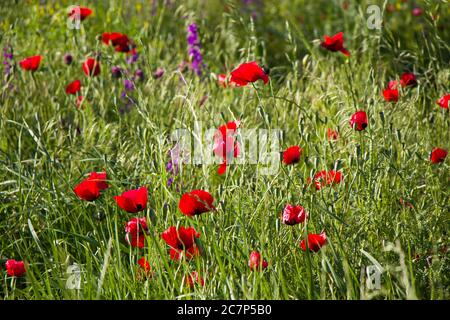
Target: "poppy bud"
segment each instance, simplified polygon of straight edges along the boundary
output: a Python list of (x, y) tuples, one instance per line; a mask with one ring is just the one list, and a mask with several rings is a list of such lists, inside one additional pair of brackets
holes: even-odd
[(153, 74), (153, 78), (155, 79), (159, 79), (160, 78), (164, 75), (165, 71), (165, 69), (161, 67), (160, 67), (158, 68), (157, 68)]
[(71, 54), (65, 54), (63, 58), (64, 63), (67, 65), (71, 65), (73, 61), (73, 58)]
[(111, 74), (114, 79), (117, 79), (121, 77), (122, 75), (122, 69), (120, 67), (114, 66), (111, 69)]
[(253, 251), (250, 255), (249, 262), (248, 264), (250, 268), (252, 271), (256, 271), (260, 270), (260, 267), (263, 270), (267, 268), (268, 267), (268, 263), (266, 260), (262, 260), (261, 255), (258, 251)]

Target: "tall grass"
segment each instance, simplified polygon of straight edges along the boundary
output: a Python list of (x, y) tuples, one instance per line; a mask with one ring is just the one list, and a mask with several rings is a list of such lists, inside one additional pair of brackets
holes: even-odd
[[(150, 1), (107, 1), (85, 2), (95, 13), (83, 22), (81, 30), (66, 29), (66, 9), (70, 1), (13, 1), (2, 9), (0, 44), (14, 48), (15, 61), (37, 53), (45, 57), (39, 70), (32, 75), (16, 67), (9, 81), (2, 84), (0, 111), (0, 257), (2, 261), (0, 295), (5, 299), (407, 299), (448, 299), (450, 283), (449, 256), (446, 248), (449, 242), (449, 162), (432, 166), (428, 158), (432, 147), (450, 148), (449, 113), (434, 102), (449, 91), (450, 75), (449, 26), (450, 14), (447, 1), (414, 1), (425, 10), (421, 17), (411, 16), (411, 1), (348, 1), (349, 9), (342, 10), (343, 1), (268, 1), (253, 21), (240, 1), (173, 1), (172, 6), (158, 0), (154, 11)], [(282, 165), (276, 175), (257, 175), (257, 165), (230, 166), (225, 176), (217, 175), (217, 166), (184, 165), (174, 184), (168, 188), (165, 167), (170, 144), (160, 140), (179, 128), (194, 130), (194, 120), (212, 128), (240, 118), (245, 128), (282, 129), (281, 149), (298, 143), (304, 150), (300, 164), (290, 168)], [(114, 64), (126, 67), (125, 58), (96, 39), (104, 31), (124, 32), (137, 42), (140, 57), (136, 65), (146, 73), (145, 82), (136, 84), (136, 104), (129, 112), (121, 113), (123, 81), (111, 78), (110, 69)], [(112, 196), (142, 185), (149, 187), (149, 209), (137, 215), (148, 217), (150, 230), (144, 250), (129, 247), (124, 240), (124, 223), (133, 216), (118, 208)], [(172, 225), (194, 226), (201, 235), (202, 256), (180, 263), (171, 261), (160, 233)], [(270, 68), (270, 84), (224, 89), (218, 85), (213, 74), (228, 73), (242, 62), (256, 60)], [(180, 73), (178, 65), (187, 58), (186, 24), (194, 21), (198, 24), (207, 71), (201, 80), (192, 72)], [(217, 211), (190, 218), (182, 215), (177, 206), (182, 193), (202, 188), (214, 195)], [(89, 172), (106, 170), (110, 186), (96, 202), (86, 203), (77, 198), (71, 189)], [(388, 81), (408, 70), (418, 74), (419, 86), (403, 92), (397, 105), (384, 102), (381, 91)], [(342, 184), (317, 191), (307, 187), (307, 178), (320, 170), (338, 168), (345, 174)], [(292, 227), (281, 224), (281, 211), (286, 203), (302, 204), (310, 214), (308, 224)], [(324, 34), (333, 34), (343, 30), (351, 58), (325, 51), (317, 46)], [(374, 2), (384, 8), (392, 3), (398, 10), (385, 13), (382, 30), (367, 29), (365, 8)], [(318, 232), (327, 231), (328, 244), (317, 253), (303, 252), (298, 245), (307, 232)], [(101, 76), (88, 81), (81, 69), (81, 62), (92, 52), (101, 52)], [(79, 77), (88, 91), (81, 109), (63, 92), (66, 84)], [(3, 262), (10, 258), (25, 260), (28, 273), (22, 278), (7, 277)], [(370, 124), (364, 132), (354, 132), (347, 122), (356, 108), (366, 110)], [(81, 265), (82, 281), (80, 290), (66, 289), (67, 268), (74, 263)], [(381, 290), (367, 288), (365, 266), (382, 266)], [(251, 272), (248, 266), (249, 253), (257, 249), (270, 264), (263, 272)], [(188, 290), (182, 278), (194, 269), (205, 278), (206, 286)], [(153, 277), (140, 280), (137, 260), (144, 255), (150, 261)], [(326, 129), (337, 128), (341, 138), (336, 142), (326, 141)], [(75, 62), (69, 67), (61, 62), (63, 54), (72, 53)], [(165, 67), (166, 74), (159, 80), (151, 76), (157, 67)], [(400, 197), (413, 204), (413, 209), (400, 204)]]

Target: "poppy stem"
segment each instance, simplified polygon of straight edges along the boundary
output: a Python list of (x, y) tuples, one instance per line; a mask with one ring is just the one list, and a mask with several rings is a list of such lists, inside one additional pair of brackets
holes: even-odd
[(311, 255), (311, 253), (309, 249), (308, 232), (308, 227), (306, 224), (305, 229), (304, 235), (305, 243), (305, 252), (306, 268), (308, 280), (307, 285), (307, 295), (309, 300), (313, 299), (313, 292), (314, 286), (312, 276)]
[(258, 101), (258, 107), (265, 123), (266, 123), (267, 129), (271, 128), (268, 120), (267, 114), (264, 108), (262, 103), (261, 98), (257, 89), (254, 83), (252, 83), (252, 85), (256, 93), (256, 94)]
[(77, 31), (74, 31), (78, 29), (72, 29), (74, 30), (73, 32), (74, 36), (73, 37), (75, 46), (78, 48), (79, 47), (77, 35)]
[[(282, 100), (289, 103), (293, 104), (295, 106), (301, 111), (303, 110), (301, 106), (297, 103), (294, 101), (284, 97), (277, 96), (273, 96), (271, 97), (275, 100)], [(310, 121), (314, 124), (315, 123), (314, 121), (308, 113), (303, 113), (304, 116)]]
[(37, 86), (36, 81), (34, 76), (34, 72), (32, 70), (31, 74), (31, 78), (33, 83), (33, 87), (35, 91), (37, 90)]
[(358, 111), (358, 107), (355, 93), (354, 93), (352, 84), (353, 82), (353, 80), (351, 74), (351, 67), (348, 65), (350, 64), (349, 60), (347, 60), (344, 67), (348, 83), (352, 97), (353, 103), (354, 103), (355, 111)]

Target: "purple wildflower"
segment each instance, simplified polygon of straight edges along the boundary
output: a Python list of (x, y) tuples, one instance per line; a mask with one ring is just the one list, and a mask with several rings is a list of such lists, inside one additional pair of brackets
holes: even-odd
[(128, 79), (124, 79), (124, 89), (121, 93), (120, 98), (124, 103), (124, 105), (118, 111), (122, 114), (131, 110), (132, 106), (136, 104), (136, 102), (134, 99), (130, 94), (135, 88), (133, 81), (132, 81)]
[(166, 171), (168, 172), (172, 172), (173, 170), (173, 165), (171, 160), (170, 159), (166, 166)]
[(136, 52), (134, 52), (134, 53), (130, 55), (127, 59), (127, 63), (129, 64), (133, 64), (134, 63), (138, 60), (139, 56), (140, 55)]
[(193, 23), (188, 26), (187, 31), (188, 53), (191, 59), (191, 64), (192, 68), (198, 76), (202, 76), (203, 62), (202, 56), (200, 50), (200, 44), (198, 34), (197, 24)]
[(123, 102), (124, 102), (123, 106), (120, 107), (119, 110), (120, 113), (123, 114), (126, 112), (130, 111), (133, 106), (134, 106), (136, 102), (135, 101), (132, 97), (128, 95), (126, 91), (122, 91), (120, 97)]
[(3, 58), (4, 72), (6, 76), (8, 76), (12, 73), (11, 69), (12, 69), (13, 56), (12, 49), (10, 46), (5, 46), (3, 49)]
[(157, 79), (161, 78), (164, 74), (165, 73), (165, 69), (160, 67), (159, 68), (158, 67), (154, 73), (153, 72), (153, 76), (156, 80)]
[(13, 54), (14, 53), (10, 52), (11, 48), (5, 47), (4, 46), (3, 51), (5, 60), (13, 60)]
[(133, 91), (135, 87), (134, 86), (133, 82), (131, 80), (127, 79), (125, 79), (124, 82), (124, 86), (126, 91)]
[(7, 88), (7, 90), (3, 90), (1, 98), (4, 99), (7, 94), (10, 93), (14, 92), (16, 88), (14, 84), (12, 82), (13, 74), (13, 70), (12, 70), (14, 63), (13, 49), (10, 45), (6, 45), (3, 49), (3, 58), (4, 74), (5, 76), (3, 80), (3, 86)]
[(184, 160), (182, 159), (187, 159), (187, 151), (182, 149), (181, 145), (178, 142), (169, 152), (169, 160), (167, 164), (166, 165), (166, 172), (170, 174), (170, 176), (167, 182), (167, 185), (170, 186), (174, 181), (175, 177), (178, 173), (180, 169), (179, 168), (180, 162)]

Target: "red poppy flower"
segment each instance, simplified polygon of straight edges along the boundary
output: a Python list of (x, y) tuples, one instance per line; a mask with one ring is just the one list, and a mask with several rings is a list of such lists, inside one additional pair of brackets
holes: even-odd
[(260, 267), (263, 270), (267, 268), (268, 266), (268, 262), (265, 260), (266, 259), (262, 260), (261, 255), (258, 251), (254, 251), (252, 252), (251, 252), (249, 260), (249, 266), (252, 271), (256, 271), (260, 270)]
[(389, 82), (387, 86), (387, 89), (394, 90), (396, 90), (398, 87), (398, 81), (396, 80), (393, 80), (389, 81)]
[(34, 56), (26, 58), (19, 62), (20, 66), (23, 70), (30, 71), (36, 71), (39, 67), (41, 61), (43, 57), (39, 55), (35, 56)]
[(292, 146), (288, 148), (283, 152), (283, 162), (287, 165), (289, 165), (294, 164), (299, 162), (301, 156), (302, 150), (299, 146)]
[(67, 85), (67, 86), (65, 90), (66, 92), (66, 94), (70, 94), (74, 95), (80, 91), (81, 87), (81, 82), (80, 80), (76, 80)]
[(321, 46), (330, 51), (335, 52), (339, 51), (341, 52), (348, 57), (350, 54), (348, 50), (344, 47), (343, 42), (344, 44), (343, 32), (340, 32), (335, 35), (331, 37), (326, 35), (324, 37), (324, 42), (321, 43)]
[(360, 131), (364, 130), (368, 125), (368, 120), (366, 112), (362, 111), (357, 111), (357, 112), (353, 114), (350, 120), (350, 126), (355, 129), (355, 130)]
[(439, 99), (436, 103), (441, 107), (445, 109), (448, 109), (449, 107), (450, 98), (450, 94), (446, 95)]
[(214, 200), (210, 193), (206, 191), (202, 190), (194, 190), (190, 192), (183, 194), (179, 202), (179, 208), (181, 212), (187, 216), (192, 216), (197, 215), (208, 212), (215, 209), (213, 205)]
[(80, 19), (80, 21), (84, 21), (87, 17), (91, 15), (93, 11), (91, 9), (84, 7), (76, 6), (78, 7), (72, 8), (72, 9), (68, 14), (69, 17), (74, 20), (75, 19)]
[(239, 144), (236, 138), (237, 129), (240, 124), (240, 121), (232, 121), (224, 125), (220, 126), (214, 135), (214, 141), (213, 150), (216, 156), (221, 157), (223, 161), (218, 170), (218, 172), (220, 175), (224, 174), (226, 170), (227, 162), (230, 162), (234, 158), (238, 157), (240, 152), (239, 148)]
[(199, 275), (197, 271), (194, 271), (190, 273), (192, 274), (188, 274), (185, 279), (186, 286), (191, 289), (195, 287), (196, 284), (202, 287), (203, 287), (205, 283), (203, 278)]
[(170, 227), (161, 234), (161, 236), (166, 243), (170, 246), (170, 258), (173, 260), (179, 260), (182, 258), (182, 254), (185, 253), (186, 258), (189, 259), (194, 256), (199, 255), (199, 250), (195, 243), (195, 238), (199, 238), (200, 234), (192, 227), (187, 228), (181, 227), (177, 230), (174, 226)]
[(327, 131), (327, 137), (329, 141), (333, 141), (338, 140), (339, 136), (338, 132), (330, 128), (328, 128)]
[[(327, 237), (324, 231), (320, 234), (308, 234), (308, 247), (310, 251), (314, 252), (318, 252), (322, 246), (323, 247), (327, 242)], [(306, 252), (306, 241), (302, 240), (300, 244), (301, 249)]]
[(417, 85), (417, 80), (415, 74), (406, 72), (401, 75), (400, 83), (402, 86), (403, 87), (410, 86), (408, 87), (413, 87)]
[(111, 44), (111, 45), (115, 47), (116, 52), (121, 52), (128, 53), (134, 49), (134, 45), (132, 40), (128, 38), (128, 36), (124, 34), (116, 32), (108, 33), (106, 32), (102, 34), (102, 42), (107, 45)]
[(224, 74), (219, 74), (217, 78), (219, 85), (223, 86), (225, 89), (227, 86), (227, 76)]
[(287, 225), (294, 225), (305, 222), (306, 218), (307, 219), (308, 215), (305, 209), (301, 206), (294, 206), (290, 204), (287, 204), (284, 209), (283, 211), (282, 218), (282, 222)]
[(125, 240), (126, 238), (127, 243), (134, 247), (144, 248), (145, 239), (145, 234), (149, 232), (148, 226), (145, 217), (141, 218), (133, 218), (126, 223), (125, 229), (126, 235)]
[(137, 263), (138, 263), (139, 267), (140, 265), (142, 269), (146, 272), (150, 272), (151, 268), (149, 262), (143, 257), (139, 259)]
[[(331, 170), (329, 171), (324, 170), (319, 172), (314, 176), (314, 183), (316, 190), (320, 190), (323, 186), (327, 185), (331, 185), (338, 184), (342, 181), (342, 172), (338, 171)], [(307, 183), (311, 183), (313, 179), (309, 178)]]
[(100, 72), (100, 63), (94, 59), (93, 58), (89, 58), (82, 64), (83, 72), (88, 76), (93, 76), (93, 77), (97, 76)]
[(91, 172), (88, 178), (87, 178), (88, 180), (96, 182), (99, 189), (102, 190), (106, 189), (109, 187), (107, 183), (106, 184), (107, 177), (107, 173), (105, 172)]
[(397, 89), (385, 89), (384, 91), (383, 89), (383, 94), (385, 101), (390, 102), (397, 102), (399, 97), (399, 93)]
[(117, 45), (117, 42), (115, 41), (120, 41), (120, 37), (121, 39), (123, 36), (123, 34), (116, 32), (108, 33), (110, 32), (104, 32), (101, 37), (102, 42), (106, 45), (108, 45), (112, 44), (113, 46)]
[(80, 199), (88, 201), (93, 201), (100, 197), (100, 190), (98, 186), (97, 182), (88, 180), (89, 179), (85, 179), (74, 188), (75, 193)]
[(255, 82), (259, 80), (263, 80), (264, 84), (267, 84), (269, 80), (269, 76), (265, 72), (255, 61), (251, 62), (242, 64), (237, 68), (231, 72), (231, 76), (230, 83), (238, 87), (248, 85), (246, 84)]
[(97, 199), (100, 195), (100, 191), (108, 188), (108, 184), (106, 182), (107, 177), (106, 172), (91, 172), (89, 177), (85, 179), (74, 188), (75, 194), (81, 199), (88, 201), (93, 201)]
[(123, 192), (120, 196), (114, 196), (114, 198), (119, 207), (126, 211), (130, 213), (136, 213), (145, 210), (147, 206), (148, 196), (148, 191), (146, 187), (140, 187), (140, 188)]
[(11, 260), (7, 260), (5, 267), (9, 276), (15, 277), (19, 277), (23, 276), (26, 272), (25, 266), (23, 261), (17, 261), (13, 259), (9, 259)]
[(433, 149), (430, 155), (430, 159), (433, 164), (443, 163), (448, 153), (445, 149), (439, 148), (438, 149), (437, 147)]

